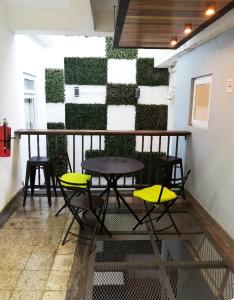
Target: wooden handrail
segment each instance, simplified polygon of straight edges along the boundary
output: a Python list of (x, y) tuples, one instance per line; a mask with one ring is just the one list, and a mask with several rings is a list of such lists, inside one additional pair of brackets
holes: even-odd
[(34, 129), (36, 130), (28, 129), (20, 129), (15, 131), (15, 135), (19, 136), (24, 135), (118, 135), (126, 135), (147, 136), (182, 136), (186, 137), (191, 135), (191, 131), (177, 131), (155, 130), (126, 130), (122, 131), (118, 130), (81, 130), (55, 129)]

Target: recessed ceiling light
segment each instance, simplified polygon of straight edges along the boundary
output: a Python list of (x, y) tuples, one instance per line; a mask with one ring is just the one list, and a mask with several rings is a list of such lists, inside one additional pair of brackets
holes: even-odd
[(173, 46), (174, 47), (177, 43), (177, 37), (172, 37), (171, 39), (171, 43), (170, 41), (171, 46)]
[(186, 34), (190, 34), (192, 31), (192, 24), (185, 24), (184, 33)]
[(211, 15), (215, 14), (216, 8), (215, 2), (208, 2), (207, 5), (206, 12), (205, 10), (205, 15), (209, 16), (213, 16)]

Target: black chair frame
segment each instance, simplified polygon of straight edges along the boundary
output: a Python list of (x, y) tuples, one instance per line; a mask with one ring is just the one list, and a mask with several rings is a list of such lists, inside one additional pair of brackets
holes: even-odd
[[(57, 178), (62, 194), (66, 205), (73, 216), (63, 240), (62, 244), (64, 245), (66, 243), (67, 237), (69, 233), (73, 235), (82, 239), (90, 240), (90, 243), (88, 253), (90, 254), (92, 249), (94, 240), (95, 238), (98, 224), (100, 224), (102, 230), (102, 227), (111, 238), (112, 235), (106, 227), (104, 223), (104, 218), (100, 218), (103, 213), (104, 205), (104, 201), (100, 196), (99, 198), (103, 200), (103, 204), (98, 207), (94, 208), (92, 198), (90, 187), (90, 181), (87, 181), (87, 183), (73, 183), (62, 180), (58, 177)], [(75, 220), (77, 221), (80, 226), (80, 229), (82, 229), (86, 226), (90, 226), (90, 224), (84, 222), (79, 215), (81, 213), (85, 213), (90, 210), (97, 220), (95, 224), (93, 233), (92, 238), (88, 238), (82, 235), (71, 232), (71, 228)], [(75, 197), (79, 198), (81, 194), (87, 195), (88, 208), (79, 207), (71, 204), (71, 200)], [(72, 192), (70, 196), (67, 193)], [(96, 211), (99, 210), (99, 212)]]
[[(177, 185), (173, 185), (179, 188), (179, 189), (176, 194), (178, 194), (176, 198), (170, 201), (166, 202), (161, 202), (161, 198), (163, 191), (164, 187), (168, 187), (168, 183), (170, 183), (171, 179), (166, 178), (161, 187), (160, 193), (159, 194), (158, 201), (150, 208), (148, 207), (147, 202), (148, 201), (144, 201), (144, 205), (145, 207), (146, 213), (140, 220), (133, 228), (134, 232), (138, 226), (148, 222), (150, 222), (153, 227), (153, 230), (155, 234), (164, 231), (169, 228), (174, 227), (176, 232), (179, 236), (181, 235), (177, 226), (169, 210), (171, 206), (175, 203), (179, 196), (181, 196), (184, 191), (184, 186), (192, 170), (188, 170), (188, 171), (181, 181), (181, 178), (175, 179), (173, 179), (173, 181), (180, 180), (181, 182)], [(156, 221), (155, 223), (159, 222), (159, 220), (167, 213), (171, 221), (171, 225), (170, 225), (159, 230), (156, 230), (152, 221)], [(159, 216), (152, 218), (151, 214), (154, 210), (160, 206), (161, 204), (164, 208), (164, 209)], [(148, 218), (147, 220), (145, 219)]]

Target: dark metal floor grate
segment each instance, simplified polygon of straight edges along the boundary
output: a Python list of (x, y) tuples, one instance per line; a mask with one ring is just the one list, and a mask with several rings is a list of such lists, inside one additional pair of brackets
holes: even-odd
[[(182, 232), (181, 236), (176, 235), (173, 229), (157, 236), (157, 239), (152, 233), (150, 225), (139, 226), (138, 232), (132, 235), (132, 228), (136, 222), (132, 215), (127, 213), (119, 214), (114, 212), (107, 214), (106, 226), (113, 232), (112, 239), (106, 236), (98, 235), (96, 243), (96, 252), (93, 254), (94, 266), (90, 273), (89, 298), (93, 300), (118, 299), (138, 300), (142, 299), (153, 300), (157, 299), (162, 300), (172, 299), (185, 300), (199, 300), (224, 299), (231, 300), (234, 296), (234, 277), (222, 256), (205, 234), (201, 232), (201, 228), (196, 223), (189, 213), (183, 212), (173, 213), (173, 217), (177, 225)], [(156, 229), (167, 226), (170, 220), (165, 217), (161, 224), (156, 224)]]

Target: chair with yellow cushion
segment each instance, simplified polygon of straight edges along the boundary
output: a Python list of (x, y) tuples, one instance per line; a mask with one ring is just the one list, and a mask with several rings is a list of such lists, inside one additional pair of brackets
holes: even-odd
[[(72, 172), (72, 169), (68, 154), (66, 153), (62, 156), (61, 156), (54, 158), (55, 165), (58, 160), (61, 162), (62, 160), (65, 165), (66, 165), (68, 173), (62, 174), (56, 173), (56, 176), (60, 178), (62, 181), (66, 182), (70, 182), (74, 184), (78, 183), (82, 184), (80, 183), (84, 184), (91, 180), (91, 175), (79, 173), (77, 172)], [(85, 189), (86, 187), (87, 186), (83, 185), (79, 187), (82, 188), (78, 191), (74, 191), (71, 197), (73, 197), (77, 194), (81, 194), (82, 193), (82, 189)], [(56, 218), (64, 208), (68, 206), (67, 205), (66, 202), (58, 211), (55, 215)], [(66, 187), (66, 184), (64, 184), (64, 187)]]
[[(92, 250), (95, 237), (98, 225), (105, 230), (107, 234), (111, 237), (111, 234), (106, 227), (102, 216), (104, 211), (104, 204), (105, 202), (103, 198), (92, 194), (91, 191), (90, 181), (87, 180), (89, 175), (85, 178), (76, 173), (69, 173), (57, 178), (65, 203), (69, 210), (72, 215), (72, 219), (65, 234), (62, 244), (63, 246), (66, 242), (67, 238), (69, 234), (71, 234), (85, 240), (90, 240), (89, 248), (88, 253), (90, 254)], [(86, 212), (91, 212), (94, 217), (95, 217), (96, 221), (94, 225), (91, 222), (91, 218), (84, 219), (81, 214)], [(83, 234), (82, 230), (85, 226), (94, 227), (92, 237), (87, 236), (87, 232)], [(72, 231), (72, 226), (75, 220), (80, 225), (80, 229), (77, 234)]]
[[(160, 230), (161, 231), (165, 230), (173, 226), (175, 229), (178, 235), (180, 235), (179, 231), (177, 227), (169, 210), (174, 203), (184, 190), (184, 186), (186, 182), (191, 171), (189, 170), (184, 178), (183, 178), (178, 191), (176, 193), (170, 189), (166, 187), (166, 184), (160, 185), (156, 185), (139, 190), (133, 191), (133, 196), (143, 201), (144, 201), (144, 205), (146, 210), (146, 213), (134, 227), (133, 230), (135, 230), (138, 226), (143, 224), (147, 222), (151, 222), (151, 225), (154, 226), (152, 222), (154, 219), (157, 223), (165, 214), (168, 214), (172, 224)], [(163, 206), (165, 210), (161, 211), (159, 216), (153, 218), (151, 214), (160, 206)], [(155, 233), (160, 231), (157, 231), (153, 228)], [(150, 207), (147, 205), (150, 204)]]

